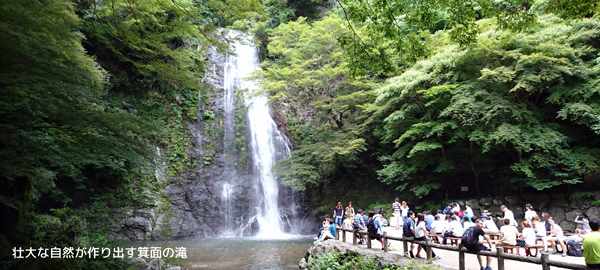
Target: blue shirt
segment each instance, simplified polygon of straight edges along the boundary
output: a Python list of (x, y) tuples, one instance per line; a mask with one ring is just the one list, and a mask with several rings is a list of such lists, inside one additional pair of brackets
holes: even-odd
[(363, 222), (363, 220), (361, 214), (357, 213), (354, 217), (354, 223), (356, 223), (359, 227), (359, 229), (364, 229)]
[(335, 223), (332, 223), (329, 228), (329, 229), (331, 233), (334, 238), (336, 237), (336, 230)]
[(366, 215), (362, 215), (363, 221), (365, 225), (368, 223), (368, 215), (364, 214)]
[(414, 235), (410, 228), (411, 226), (414, 230), (415, 225), (414, 220), (409, 218), (407, 218), (407, 219), (403, 226), (403, 236), (409, 237), (413, 237)]
[(434, 217), (432, 215), (429, 215), (425, 216), (426, 230), (428, 230), (428, 231), (432, 229), (431, 226), (434, 220)]
[(381, 228), (382, 222), (382, 221), (378, 214), (377, 216), (374, 220), (374, 225), (377, 230), (377, 234), (382, 235), (383, 233), (382, 226)]

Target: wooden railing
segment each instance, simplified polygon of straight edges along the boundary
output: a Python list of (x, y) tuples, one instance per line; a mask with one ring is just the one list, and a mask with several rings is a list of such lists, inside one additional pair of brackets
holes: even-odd
[(387, 231), (382, 234), (384, 235), (372, 235), (365, 231), (359, 231), (355, 233), (353, 229), (343, 229), (336, 226), (336, 240), (340, 240), (340, 234), (343, 242), (346, 242), (346, 232), (352, 233), (353, 241), (353, 245), (358, 245), (358, 240), (356, 234), (367, 237), (367, 248), (371, 248), (371, 237), (376, 237), (383, 238), (383, 251), (388, 253), (388, 244), (389, 240), (402, 241), (403, 245), (404, 254), (407, 254), (409, 250), (408, 242), (424, 246), (428, 259), (432, 259), (432, 253), (431, 248), (435, 248), (452, 251), (457, 251), (459, 256), (459, 270), (465, 270), (465, 254), (467, 253), (493, 257), (498, 259), (498, 270), (505, 270), (504, 264), (505, 260), (511, 260), (541, 265), (543, 270), (549, 270), (551, 266), (572, 269), (590, 269), (585, 265), (558, 261), (550, 259), (548, 254), (541, 254), (541, 258), (533, 257), (528, 257), (505, 253), (503, 247), (497, 247), (497, 252), (487, 251), (482, 251), (476, 252), (468, 250), (461, 245), (457, 246), (453, 246), (434, 243), (427, 237), (425, 241), (407, 240), (402, 237), (387, 235)]

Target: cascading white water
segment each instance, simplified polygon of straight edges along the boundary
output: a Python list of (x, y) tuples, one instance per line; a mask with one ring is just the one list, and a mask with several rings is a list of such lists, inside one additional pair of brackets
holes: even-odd
[(225, 230), (224, 234), (227, 235), (235, 235), (235, 232), (232, 232), (230, 224), (231, 224), (231, 214), (230, 216), (231, 210), (231, 196), (233, 192), (233, 188), (232, 185), (228, 184), (224, 184), (223, 186), (223, 190), (221, 196), (223, 203), (224, 207), (225, 225)]
[[(270, 174), (270, 170), (277, 160), (290, 156), (291, 151), (288, 140), (278, 129), (270, 114), (266, 96), (260, 95), (245, 100), (245, 104), (248, 108), (248, 116), (251, 134), (249, 143), (251, 150), (254, 170), (258, 180), (258, 204), (256, 208), (257, 213), (256, 218), (260, 228), (257, 237), (262, 238), (277, 238), (288, 237), (284, 234), (278, 202), (279, 188), (276, 179)], [(236, 55), (227, 57), (225, 76), (225, 102), (233, 102), (233, 89), (247, 89), (251, 92), (257, 88), (257, 82), (243, 79), (259, 68), (258, 48), (236, 42), (232, 45)], [(225, 105), (225, 111), (234, 110), (234, 105)], [(231, 31), (230, 37), (241, 35)], [(226, 142), (229, 137), (225, 134)]]

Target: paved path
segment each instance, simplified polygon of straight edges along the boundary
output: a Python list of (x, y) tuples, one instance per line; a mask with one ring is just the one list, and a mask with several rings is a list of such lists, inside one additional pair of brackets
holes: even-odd
[[(458, 252), (433, 248), (433, 251), (442, 259), (434, 261), (435, 264), (440, 264), (447, 267), (459, 268), (458, 256)], [(510, 270), (510, 269), (519, 270), (542, 269), (542, 265), (539, 265), (505, 259), (505, 269)], [(559, 254), (550, 255), (550, 260), (554, 260), (580, 264), (585, 264), (583, 257), (570, 257), (572, 256), (563, 257)], [(479, 270), (479, 266), (476, 255), (472, 254), (465, 254), (466, 268), (468, 270)], [(402, 241), (390, 240), (391, 246), (391, 250), (390, 252), (403, 253)], [(384, 227), (384, 231), (386, 231), (388, 235), (400, 237), (402, 236), (401, 230), (396, 230), (392, 227)], [(381, 250), (382, 247), (379, 241), (373, 240), (372, 243), (372, 248)], [(491, 265), (492, 269), (496, 270), (498, 265), (497, 261), (494, 257)], [(352, 234), (347, 232), (346, 235), (346, 242), (352, 243)], [(416, 244), (413, 251), (416, 257), (417, 248)], [(425, 251), (423, 250), (420, 255), (426, 257)], [(557, 269), (563, 269), (565, 268), (551, 267), (552, 270)], [(361, 245), (365, 248), (366, 248), (366, 245)], [(524, 252), (522, 248), (520, 252)], [(541, 257), (539, 253), (537, 257)], [(340, 235), (340, 241), (342, 239)]]

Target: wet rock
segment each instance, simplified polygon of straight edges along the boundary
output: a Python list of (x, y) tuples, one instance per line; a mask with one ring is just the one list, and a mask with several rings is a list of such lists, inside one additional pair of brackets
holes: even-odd
[(503, 202), (499, 199), (492, 199), (492, 204), (498, 206), (503, 205)]
[(306, 259), (304, 258), (302, 258), (298, 265), (299, 269), (308, 269), (308, 265)]

